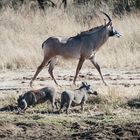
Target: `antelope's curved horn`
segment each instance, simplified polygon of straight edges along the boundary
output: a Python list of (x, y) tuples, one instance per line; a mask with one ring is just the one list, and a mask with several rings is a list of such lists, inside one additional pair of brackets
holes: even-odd
[(101, 11), (108, 19), (110, 23), (112, 20), (109, 16), (109, 15), (102, 11)]

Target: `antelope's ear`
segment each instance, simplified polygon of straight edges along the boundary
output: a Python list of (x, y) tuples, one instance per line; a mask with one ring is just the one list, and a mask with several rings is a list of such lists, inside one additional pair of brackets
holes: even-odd
[(104, 26), (106, 26), (107, 22), (106, 23), (106, 19), (104, 19)]
[(112, 27), (112, 21), (109, 21), (106, 25), (108, 28), (109, 26)]

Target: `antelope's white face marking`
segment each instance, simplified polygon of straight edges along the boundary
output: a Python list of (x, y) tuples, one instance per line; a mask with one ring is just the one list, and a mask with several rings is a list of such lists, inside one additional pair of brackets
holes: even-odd
[(122, 36), (115, 28), (111, 26), (111, 31), (110, 29), (109, 34), (110, 38), (111, 36), (115, 36), (119, 38), (120, 37)]
[(113, 31), (116, 37), (121, 37), (122, 36), (118, 31), (113, 28)]

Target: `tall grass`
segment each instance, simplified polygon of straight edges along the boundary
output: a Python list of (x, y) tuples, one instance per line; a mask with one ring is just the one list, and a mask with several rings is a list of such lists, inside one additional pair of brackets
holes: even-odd
[[(104, 23), (104, 16), (100, 14), (96, 14), (99, 16), (93, 17), (92, 12), (90, 13), (86, 10), (89, 9), (92, 11), (90, 7), (86, 8), (81, 7), (76, 9), (70, 7), (65, 13), (63, 10), (50, 8), (46, 10), (46, 14), (43, 13), (37, 8), (33, 10), (24, 6), (21, 9), (15, 12), (12, 8), (7, 8), (0, 12), (0, 32), (1, 30), (0, 39), (0, 69), (4, 69), (6, 68), (10, 69), (17, 68), (33, 68), (37, 66), (41, 63), (43, 57), (43, 53), (41, 47), (42, 42), (50, 36), (73, 36), (82, 31), (100, 25)], [(140, 34), (140, 17), (139, 13), (137, 14), (133, 14), (128, 16), (124, 16), (122, 19), (117, 18), (113, 18), (113, 24), (117, 30), (121, 32), (124, 35), (119, 39), (111, 38), (101, 49), (97, 54), (97, 60), (102, 66), (107, 67), (123, 67), (127, 66), (134, 67), (140, 67), (139, 59), (140, 61), (140, 42), (139, 38)]]

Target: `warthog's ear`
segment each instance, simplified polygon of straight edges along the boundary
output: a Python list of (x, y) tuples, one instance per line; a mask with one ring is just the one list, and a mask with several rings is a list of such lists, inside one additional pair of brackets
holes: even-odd
[(88, 84), (89, 83), (85, 82), (85, 85), (88, 86)]
[(84, 86), (88, 86), (87, 82), (82, 82), (83, 87)]
[(86, 83), (82, 82), (82, 86), (85, 86), (85, 84)]
[(30, 93), (32, 97), (32, 102), (35, 103), (37, 102), (37, 100), (34, 92), (32, 90)]

